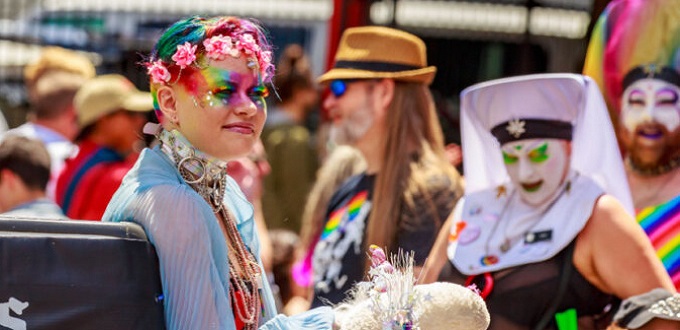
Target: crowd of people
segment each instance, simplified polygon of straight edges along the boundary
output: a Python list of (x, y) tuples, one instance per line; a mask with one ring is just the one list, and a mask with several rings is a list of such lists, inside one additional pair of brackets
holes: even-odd
[[(315, 78), (303, 46), (290, 44), (276, 57), (263, 26), (251, 20), (231, 16), (183, 18), (167, 28), (143, 62), (151, 91), (142, 91), (120, 74), (96, 74), (96, 67), (78, 52), (51, 46), (23, 72), (31, 107), (25, 124), (4, 132), (0, 140), (0, 217), (118, 222), (130, 221), (142, 226), (158, 255), (167, 329), (409, 329), (420, 324), (424, 329), (680, 329), (680, 154), (680, 2), (669, 0), (615, 0), (610, 3), (595, 26), (582, 73), (544, 73), (497, 79), (470, 86), (461, 93), (461, 146), (446, 145), (430, 87), (437, 69), (428, 64), (425, 42), (411, 33), (382, 26), (353, 27), (343, 31), (332, 68)], [(305, 118), (320, 105), (330, 117), (315, 132), (305, 125)], [(455, 169), (462, 160), (465, 178)]]

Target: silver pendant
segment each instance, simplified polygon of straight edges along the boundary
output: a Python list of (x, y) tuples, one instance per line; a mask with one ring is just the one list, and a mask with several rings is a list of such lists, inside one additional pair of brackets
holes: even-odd
[(503, 253), (505, 253), (510, 249), (511, 245), (510, 241), (507, 239), (505, 239), (503, 243), (500, 246), (500, 251)]

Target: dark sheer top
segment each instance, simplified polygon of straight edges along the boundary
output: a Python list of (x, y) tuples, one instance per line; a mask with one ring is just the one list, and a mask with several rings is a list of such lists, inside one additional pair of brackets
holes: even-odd
[[(560, 276), (563, 272), (564, 259), (568, 253), (573, 253), (574, 240), (569, 246), (552, 258), (542, 262), (534, 263), (511, 268), (492, 273), (493, 283), (493, 288), (486, 300), (491, 319), (489, 330), (523, 330), (534, 329), (553, 302), (558, 291), (560, 280)], [(557, 314), (575, 307), (578, 320), (578, 330), (599, 329), (605, 329), (610, 322), (611, 318), (619, 303), (618, 299), (601, 291), (585, 279), (571, 263), (568, 264), (572, 268), (565, 293), (557, 308)], [(438, 279), (464, 285), (468, 277), (457, 270), (451, 263), (447, 263)], [(473, 282), (480, 287), (486, 285), (483, 275), (478, 275)], [(558, 329), (553, 315), (547, 329)]]

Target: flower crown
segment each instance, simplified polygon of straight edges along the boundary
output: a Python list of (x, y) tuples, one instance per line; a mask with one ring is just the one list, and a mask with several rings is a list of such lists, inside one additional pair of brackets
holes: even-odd
[[(216, 60), (222, 60), (228, 56), (239, 58), (241, 53), (258, 61), (248, 62), (249, 67), (253, 68), (257, 66), (264, 81), (269, 78), (272, 58), (272, 51), (263, 51), (251, 33), (245, 33), (237, 36), (226, 36), (219, 34), (203, 41), (206, 56), (211, 59)], [(185, 41), (183, 45), (177, 45), (177, 49), (171, 58), (174, 63), (182, 69), (195, 63), (197, 59), (196, 53), (198, 46)], [(154, 83), (163, 84), (170, 82), (171, 74), (163, 60), (159, 59), (155, 61), (151, 61), (146, 64), (147, 72)]]

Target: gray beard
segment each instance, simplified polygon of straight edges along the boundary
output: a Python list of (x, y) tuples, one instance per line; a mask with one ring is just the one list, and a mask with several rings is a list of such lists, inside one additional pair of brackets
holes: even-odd
[(355, 145), (357, 141), (364, 136), (373, 124), (373, 116), (370, 114), (368, 109), (361, 109), (355, 112), (342, 123), (338, 125), (332, 125), (329, 132), (329, 138), (335, 143), (339, 145)]

